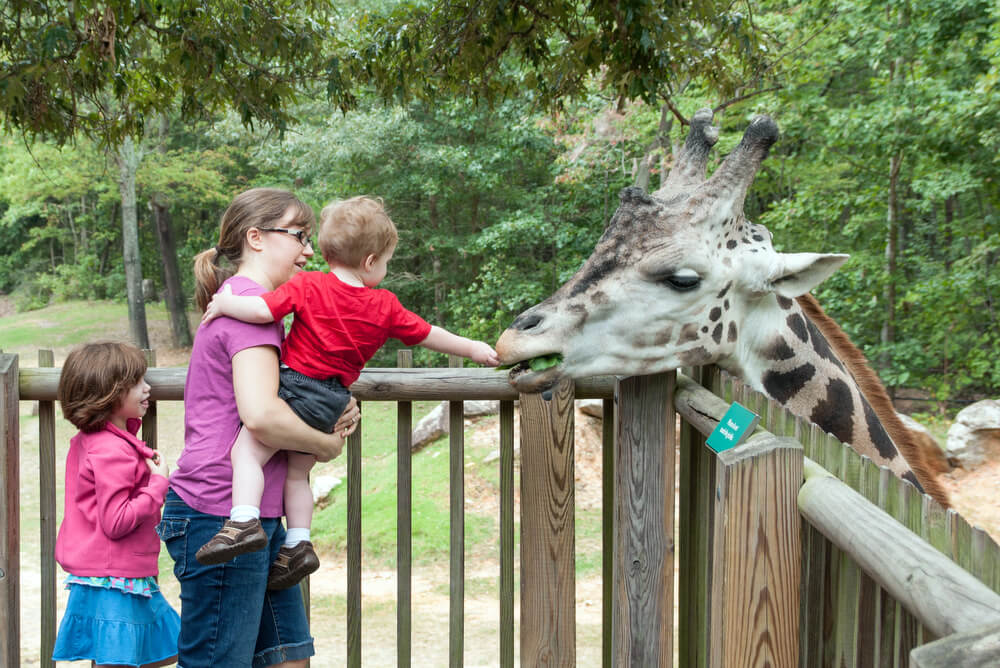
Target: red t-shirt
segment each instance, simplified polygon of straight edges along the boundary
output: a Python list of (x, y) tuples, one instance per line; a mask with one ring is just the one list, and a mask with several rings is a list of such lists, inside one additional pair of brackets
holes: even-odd
[(335, 377), (347, 388), (356, 381), (363, 367), (389, 338), (395, 338), (409, 346), (420, 344), (429, 334), (432, 326), (419, 316), (403, 307), (394, 293), (389, 290), (350, 286), (331, 273), (311, 271), (299, 273), (274, 291), (264, 294), (263, 298), (276, 321), (291, 313), (296, 314), (282, 348), (282, 361), (291, 368), (310, 377), (320, 379)]

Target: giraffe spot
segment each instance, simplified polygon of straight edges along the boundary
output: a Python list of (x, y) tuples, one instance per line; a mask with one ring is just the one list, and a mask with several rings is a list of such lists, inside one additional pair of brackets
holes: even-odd
[(724, 302), (724, 308), (725, 310), (729, 310), (730, 306), (730, 303), (728, 299), (727, 298)]
[[(732, 280), (726, 284), (726, 285), (716, 296), (717, 299), (721, 299), (725, 296), (732, 285)], [(728, 305), (725, 307), (728, 308)]]
[(748, 238), (744, 237), (742, 237), (741, 242), (744, 244), (749, 244), (750, 242), (750, 240)]
[(586, 307), (582, 304), (578, 303), (572, 303), (566, 308), (569, 312), (575, 315), (586, 315), (588, 311)]
[(862, 396), (862, 403), (866, 422), (870, 438), (880, 456), (887, 460), (891, 460), (899, 455), (897, 448), (873, 409), (866, 399)]
[(805, 320), (799, 313), (793, 313), (787, 317), (786, 321), (788, 326), (797, 337), (803, 342), (808, 341), (808, 333)]
[(719, 344), (721, 341), (723, 329), (722, 323), (718, 323), (713, 330), (712, 337), (716, 344)]
[(764, 358), (777, 361), (790, 359), (795, 356), (795, 352), (788, 344), (784, 337), (779, 335), (770, 345), (765, 348), (762, 352)]
[(722, 243), (720, 242), (718, 242), (717, 247), (717, 249), (721, 249), (722, 245)]
[(734, 240), (729, 240), (726, 245), (727, 245), (727, 249), (731, 249), (730, 250), (734, 249), (738, 245), (736, 241)]
[(728, 326), (728, 330), (727, 339), (728, 342), (734, 342), (737, 340), (738, 332), (735, 322), (730, 322)]
[(714, 322), (720, 318), (723, 310), (719, 307), (713, 307), (710, 312), (709, 316), (710, 320)]
[(811, 320), (806, 319), (806, 321), (813, 347), (819, 356), (832, 362), (843, 371), (844, 367), (841, 361), (834, 352), (826, 339)]
[(903, 479), (908, 481), (912, 484), (923, 494), (925, 490), (918, 480), (913, 472), (914, 471), (909, 471), (902, 475)]
[(700, 346), (694, 349), (683, 351), (678, 353), (678, 359), (682, 366), (700, 366), (710, 363), (712, 360), (711, 354), (704, 347)]
[(854, 421), (852, 416), (853, 410), (853, 395), (850, 388), (846, 382), (838, 378), (832, 378), (827, 386), (827, 396), (815, 406), (810, 417), (811, 421), (817, 424), (827, 432), (832, 434), (843, 443), (848, 443), (852, 441)]
[(591, 303), (598, 305), (603, 305), (609, 303), (609, 298), (605, 292), (599, 290), (594, 293), (591, 297)]
[(683, 326), (679, 335), (677, 342), (677, 344), (685, 344), (696, 340), (699, 338), (698, 329), (698, 324), (690, 323)]
[(767, 371), (763, 378), (763, 384), (766, 392), (780, 403), (785, 404), (794, 396), (800, 392), (805, 385), (815, 374), (816, 370), (813, 365), (807, 363), (787, 372)]
[(787, 310), (791, 308), (794, 303), (792, 299), (783, 296), (777, 295), (777, 301), (780, 308)]
[(758, 242), (762, 242), (764, 241), (763, 237), (758, 234), (754, 234), (752, 237), (754, 241)]
[(708, 326), (704, 326), (701, 328), (701, 332), (703, 333), (707, 333), (708, 331)]
[(654, 337), (653, 342), (654, 345), (661, 346), (666, 344), (670, 341), (672, 334), (672, 328), (673, 327), (669, 326), (660, 332)]
[(609, 258), (590, 266), (589, 262), (583, 274), (570, 291), (569, 297), (573, 297), (585, 291), (598, 282), (602, 280), (618, 266), (618, 261), (613, 258)]

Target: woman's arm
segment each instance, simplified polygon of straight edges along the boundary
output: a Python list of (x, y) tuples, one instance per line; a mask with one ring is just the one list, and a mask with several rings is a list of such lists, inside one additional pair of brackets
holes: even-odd
[[(233, 358), (233, 383), (238, 412), (243, 423), (254, 437), (269, 447), (307, 452), (314, 455), (321, 462), (328, 461), (340, 455), (346, 437), (356, 429), (356, 402), (347, 409), (332, 434), (327, 434), (309, 426), (296, 415), (286, 403), (277, 396), (278, 386), (278, 353), (272, 346), (256, 346), (239, 351)], [(346, 422), (349, 426), (340, 426)]]

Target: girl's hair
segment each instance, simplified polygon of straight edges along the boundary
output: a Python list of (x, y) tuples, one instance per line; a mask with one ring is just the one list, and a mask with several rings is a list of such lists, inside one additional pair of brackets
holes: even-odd
[(61, 404), (64, 417), (83, 432), (93, 432), (102, 428), (109, 418), (118, 401), (143, 378), (147, 368), (146, 358), (139, 349), (129, 344), (106, 341), (86, 344), (72, 350), (65, 360), (58, 385), (57, 397)]
[(350, 267), (359, 267), (369, 255), (379, 256), (395, 247), (398, 241), (397, 229), (385, 210), (382, 200), (359, 196), (347, 200), (334, 202), (325, 206), (320, 215), (319, 246), (322, 255), (328, 264), (335, 262)]
[[(315, 219), (312, 209), (288, 191), (272, 188), (255, 188), (243, 192), (236, 196), (221, 218), (219, 240), (215, 247), (200, 253), (194, 257), (195, 299), (200, 311), (205, 311), (208, 303), (221, 284), (235, 273), (234, 267), (238, 268), (241, 262), (247, 231), (252, 228), (264, 229), (275, 226), (290, 208), (294, 209), (295, 217), (291, 224), (303, 228), (309, 234)], [(224, 259), (233, 267), (224, 267), (219, 264)]]

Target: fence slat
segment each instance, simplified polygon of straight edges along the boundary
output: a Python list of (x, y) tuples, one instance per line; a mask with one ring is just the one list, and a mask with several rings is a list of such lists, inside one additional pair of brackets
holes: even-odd
[[(464, 478), (465, 448), (464, 437), (464, 403), (460, 401), (449, 401), (449, 514), (450, 520), (449, 545), (449, 665), (453, 668), (461, 668), (464, 660), (464, 595), (465, 585)], [(461, 368), (464, 359), (456, 355), (449, 355), (449, 368)]]
[[(57, 532), (56, 457), (55, 430), (56, 426), (55, 405), (54, 401), (40, 401), (38, 406), (39, 450), (39, 486), (41, 563), (40, 640), (41, 646), (40, 665), (49, 668), (55, 665), (51, 658), (56, 636), (56, 578), (55, 545)], [(54, 353), (50, 350), (38, 350), (38, 367), (54, 367)]]
[(18, 356), (10, 354), (0, 354), (0, 479), (4, 484), (0, 498), (0, 665), (20, 666), (20, 540), (19, 497), (20, 489), (19, 412), (18, 408), (19, 392)]
[[(412, 633), (412, 445), (413, 413), (412, 401), (399, 401), (397, 405), (397, 620), (397, 665), (401, 668), (407, 668), (411, 665)], [(412, 368), (412, 350), (402, 349), (397, 352), (397, 365), (401, 368)]]
[(614, 566), (612, 557), (614, 541), (615, 439), (615, 403), (613, 399), (604, 399), (602, 403), (602, 634), (602, 668), (613, 668), (613, 578)]
[[(361, 467), (362, 420), (358, 424), (356, 430), (349, 436), (346, 448), (347, 462), (347, 611), (347, 665), (351, 668), (361, 668), (361, 574), (362, 570), (361, 555), (362, 528), (361, 523)], [(358, 401), (359, 410), (362, 402)]]
[(670, 666), (673, 658), (672, 634), (673, 588), (674, 453), (675, 447), (672, 411), (675, 374), (624, 378), (618, 384), (617, 441), (616, 452), (614, 580), (615, 598), (613, 609), (614, 638), (613, 651), (615, 666)]
[(782, 666), (798, 665), (799, 610), (799, 587), (801, 552), (800, 523), (796, 499), (802, 479), (802, 447), (795, 441), (763, 432), (741, 445), (719, 453), (716, 460), (715, 513), (712, 547), (708, 557), (712, 565), (709, 595), (712, 643), (709, 664), (712, 668)]
[(539, 395), (520, 395), (521, 505), (521, 571), (520, 654), (522, 666), (575, 666), (575, 618), (574, 429), (574, 407), (573, 384), (563, 380), (552, 389), (551, 399), (545, 400)]
[(515, 547), (514, 538), (514, 401), (500, 401), (499, 410), (500, 434), (500, 628), (500, 668), (514, 668), (514, 556)]

